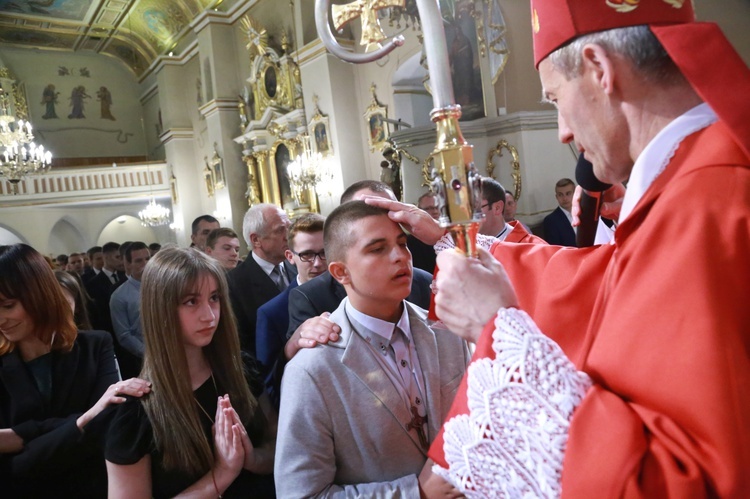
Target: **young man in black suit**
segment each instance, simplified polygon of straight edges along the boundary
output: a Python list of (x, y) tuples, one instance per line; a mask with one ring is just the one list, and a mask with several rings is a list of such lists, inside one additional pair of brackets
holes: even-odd
[(126, 280), (122, 258), (119, 252), (120, 244), (113, 242), (108, 242), (102, 248), (104, 262), (101, 272), (86, 282), (85, 287), (94, 304), (90, 311), (92, 328), (113, 332), (109, 306), (111, 295), (115, 288)]
[(555, 193), (557, 201), (559, 205), (554, 211), (545, 217), (543, 221), (544, 234), (544, 238), (550, 245), (557, 245), (577, 247), (576, 238), (576, 234), (571, 224), (572, 218), (571, 212), (573, 195), (575, 188), (575, 184), (571, 179), (563, 178), (556, 183), (555, 188)]

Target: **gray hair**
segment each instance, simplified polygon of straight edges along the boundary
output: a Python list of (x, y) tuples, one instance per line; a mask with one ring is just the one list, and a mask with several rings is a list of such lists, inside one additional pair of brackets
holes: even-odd
[(582, 35), (564, 46), (551, 53), (549, 59), (553, 66), (568, 79), (573, 79), (582, 73), (582, 51), (584, 46), (588, 44), (600, 45), (608, 52), (622, 56), (630, 62), (636, 70), (640, 72), (647, 82), (655, 84), (673, 84), (681, 75), (678, 69), (658, 40), (646, 25), (641, 25), (614, 29)]
[(251, 246), (250, 235), (253, 233), (263, 235), (266, 233), (266, 214), (270, 208), (277, 209), (276, 205), (268, 203), (262, 203), (254, 205), (248, 209), (244, 216), (243, 223), (243, 236), (248, 246)]

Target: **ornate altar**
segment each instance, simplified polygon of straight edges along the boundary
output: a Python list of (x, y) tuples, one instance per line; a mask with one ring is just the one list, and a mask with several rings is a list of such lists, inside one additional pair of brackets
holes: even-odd
[(251, 62), (251, 74), (238, 103), (242, 126), (242, 135), (233, 140), (243, 145), (244, 160), (248, 169), (248, 188), (246, 193), (249, 206), (261, 202), (277, 204), (289, 212), (319, 211), (315, 188), (295, 189), (288, 171), (289, 165), (303, 152), (307, 138), (307, 125), (305, 116), (299, 67), (289, 54), (289, 42), (286, 33), (282, 33), (280, 51), (270, 47), (267, 30), (251, 17), (245, 16), (240, 23), (245, 33)]

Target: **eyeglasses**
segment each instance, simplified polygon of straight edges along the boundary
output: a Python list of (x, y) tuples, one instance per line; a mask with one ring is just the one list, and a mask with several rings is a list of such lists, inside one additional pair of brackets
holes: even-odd
[(305, 251), (300, 253), (294, 252), (296, 251), (291, 250), (293, 254), (299, 257), (302, 262), (310, 263), (314, 261), (316, 257), (322, 261), (326, 261), (325, 250), (321, 250), (320, 252), (309, 251)]
[(488, 208), (492, 205), (489, 203), (485, 203), (481, 205), (480, 204), (480, 209)]

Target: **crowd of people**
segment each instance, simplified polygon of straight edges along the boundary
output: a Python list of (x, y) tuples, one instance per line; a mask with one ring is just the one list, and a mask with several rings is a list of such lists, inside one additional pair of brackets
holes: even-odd
[[(152, 248), (142, 242), (111, 243), (66, 258), (64, 271), (25, 243), (0, 247), (0, 487), (12, 497), (603, 497), (746, 497), (750, 492), (750, 308), (750, 263), (750, 104), (727, 104), (726, 97), (689, 62), (707, 62), (703, 44), (732, 49), (712, 25), (694, 23), (690, 3), (650, 2), (622, 14), (605, 2), (533, 0), (535, 57), (546, 99), (558, 108), (560, 140), (575, 143), (601, 180), (614, 185), (604, 199), (623, 196), (613, 241), (587, 248), (536, 237), (515, 218), (515, 197), (494, 179), (483, 179), (478, 209), (483, 215), (476, 259), (452, 250), (441, 199), (427, 192), (414, 206), (399, 202), (388, 184), (367, 180), (350, 185), (330, 215), (305, 214), (292, 219), (276, 205), (259, 203), (247, 210), (238, 233), (205, 214), (192, 223), (191, 247)], [(572, 181), (564, 179), (555, 186), (565, 228), (577, 218)], [(745, 90), (750, 89), (748, 68), (730, 54), (722, 59)], [(706, 201), (681, 220), (685, 199)], [(239, 236), (250, 252), (241, 260)]]

